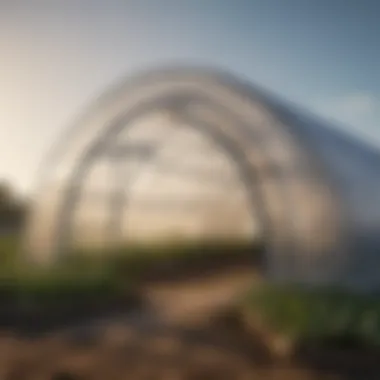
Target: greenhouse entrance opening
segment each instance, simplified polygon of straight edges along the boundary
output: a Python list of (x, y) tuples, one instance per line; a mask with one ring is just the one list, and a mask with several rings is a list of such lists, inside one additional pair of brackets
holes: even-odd
[(81, 178), (79, 201), (76, 207), (69, 206), (73, 196), (68, 194), (65, 199), (66, 204), (62, 209), (60, 232), (66, 233), (60, 237), (60, 249), (67, 248), (67, 243), (85, 247), (92, 246), (102, 249), (140, 244), (189, 244), (210, 243), (229, 244), (254, 243), (258, 238), (258, 229), (251, 200), (241, 173), (240, 163), (230, 152), (226, 142), (220, 143), (221, 136), (214, 136), (212, 126), (169, 110), (159, 110), (142, 115), (131, 122), (104, 149), (102, 153), (88, 165), (85, 178)]
[[(105, 253), (133, 250), (137, 247), (179, 247), (201, 251), (221, 251), (247, 254), (252, 253), (252, 263), (259, 264), (263, 262), (262, 251), (262, 201), (255, 190), (258, 184), (255, 171), (238, 142), (228, 136), (224, 131), (234, 127), (233, 123), (214, 111), (208, 105), (176, 97), (176, 99), (165, 99), (165, 106), (152, 107), (134, 115), (129, 114), (117, 122), (118, 130), (110, 136), (104, 136), (93, 143), (87, 151), (82, 152), (81, 157), (70, 171), (63, 165), (57, 180), (50, 183), (57, 191), (50, 191), (56, 198), (50, 211), (54, 219), (50, 226), (50, 240), (47, 248), (62, 257), (69, 254), (82, 252)], [(205, 117), (204, 110), (213, 118)], [(45, 223), (45, 231), (49, 229)]]

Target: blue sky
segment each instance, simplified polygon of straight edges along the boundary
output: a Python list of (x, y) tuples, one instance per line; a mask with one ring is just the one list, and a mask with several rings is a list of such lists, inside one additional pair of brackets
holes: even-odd
[(351, 128), (380, 141), (380, 22), (380, 2), (375, 0), (119, 0), (0, 0), (0, 178), (7, 178), (23, 191), (28, 191), (35, 178), (37, 168), (47, 150), (57, 137), (89, 103), (119, 78), (145, 67), (174, 61), (213, 64), (233, 71), (325, 116), (337, 119)]

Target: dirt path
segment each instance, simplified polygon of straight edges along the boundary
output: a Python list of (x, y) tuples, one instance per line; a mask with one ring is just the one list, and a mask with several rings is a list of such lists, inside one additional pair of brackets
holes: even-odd
[(254, 270), (248, 267), (242, 267), (212, 275), (205, 278), (197, 279), (188, 279), (174, 283), (162, 281), (144, 285), (143, 291), (159, 318), (167, 323), (184, 325), (202, 323), (210, 316), (225, 308), (251, 287), (258, 280), (258, 276)]
[(152, 305), (152, 310), (146, 313), (130, 315), (117, 315), (89, 324), (56, 332), (31, 340), (5, 336), (0, 337), (0, 380), (7, 380), (145, 380), (252, 380), (256, 379), (271, 380), (321, 380), (337, 378), (326, 374), (318, 375), (314, 372), (288, 366), (275, 366), (266, 360), (265, 353), (260, 346), (247, 337), (230, 330), (225, 326), (213, 326), (209, 319), (216, 313), (224, 308), (238, 295), (248, 289), (257, 278), (253, 270), (248, 267), (243, 267), (194, 280), (189, 279), (173, 282), (163, 281), (144, 284), (143, 292)]

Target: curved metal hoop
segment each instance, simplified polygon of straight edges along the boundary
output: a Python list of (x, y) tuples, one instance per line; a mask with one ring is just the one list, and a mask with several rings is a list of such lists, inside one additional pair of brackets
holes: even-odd
[[(150, 100), (138, 106), (109, 125), (105, 131), (104, 135), (99, 137), (84, 154), (70, 178), (58, 216), (58, 224), (57, 228), (58, 238), (56, 248), (58, 252), (63, 253), (71, 239), (71, 226), (73, 213), (80, 199), (82, 185), (90, 168), (99, 156), (112, 153), (111, 140), (116, 139), (118, 134), (129, 127), (135, 118), (153, 109), (168, 108), (174, 111), (191, 124), (191, 126), (209, 138), (234, 162), (241, 181), (245, 188), (248, 195), (251, 214), (259, 214), (258, 220), (261, 224), (261, 230), (268, 244), (272, 235), (270, 218), (265, 207), (265, 203), (259, 188), (260, 180), (257, 173), (247, 159), (244, 152), (236, 141), (214, 125), (202, 120), (196, 119), (186, 110), (186, 105), (200, 101), (207, 104), (207, 100), (193, 94), (191, 95), (180, 93), (168, 98)], [(120, 202), (117, 206), (118, 214), (116, 219), (119, 223), (124, 208)], [(240, 129), (239, 120), (236, 120), (235, 127)], [(181, 104), (177, 103), (180, 98), (182, 100)], [(117, 227), (115, 221), (112, 226)]]

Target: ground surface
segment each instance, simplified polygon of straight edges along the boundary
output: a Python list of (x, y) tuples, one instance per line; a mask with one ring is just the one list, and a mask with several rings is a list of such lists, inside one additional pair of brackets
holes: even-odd
[[(213, 380), (266, 379), (277, 380), (349, 379), (348, 375), (339, 375), (325, 371), (321, 373), (285, 363), (274, 363), (269, 360), (266, 350), (261, 344), (227, 323), (223, 324), (214, 322), (215, 315), (221, 313), (236, 296), (248, 289), (257, 278), (253, 270), (245, 265), (199, 278), (170, 281), (154, 281), (143, 285), (142, 291), (151, 305), (150, 309), (130, 315), (113, 315), (103, 319), (80, 325), (59, 329), (33, 339), (21, 336), (17, 337), (5, 333), (0, 339), (0, 380), (47, 380), (51, 379), (72, 380), (162, 379), (169, 380)], [(362, 372), (357, 378), (367, 380), (380, 378), (379, 376), (363, 376)]]

